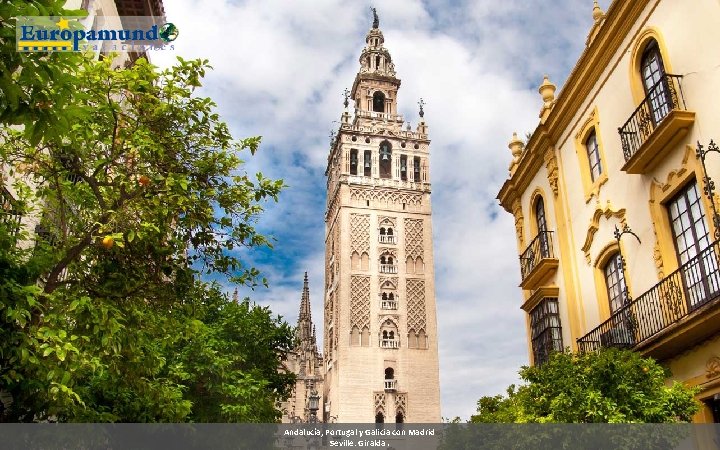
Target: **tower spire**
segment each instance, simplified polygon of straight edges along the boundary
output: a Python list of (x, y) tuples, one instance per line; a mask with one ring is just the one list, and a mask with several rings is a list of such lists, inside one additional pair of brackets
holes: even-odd
[(315, 348), (316, 344), (314, 341), (309, 294), (309, 285), (307, 271), (304, 275), (304, 280), (299, 313), (296, 334), (298, 341), (298, 345), (303, 349), (309, 350), (310, 349)]
[(311, 313), (309, 296), (309, 292), (308, 275), (305, 271), (304, 278), (304, 282), (302, 294), (299, 315), (299, 321), (306, 320), (311, 323)]

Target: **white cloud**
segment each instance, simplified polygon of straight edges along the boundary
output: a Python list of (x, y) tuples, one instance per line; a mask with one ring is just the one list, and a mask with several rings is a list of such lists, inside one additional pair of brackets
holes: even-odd
[[(591, 23), (591, 2), (585, 0), (533, 1), (493, 1), (401, 0), (377, 4), (382, 29), (402, 84), (399, 94), (399, 109), (414, 126), (418, 124), (417, 101), (421, 96), (427, 102), (425, 119), (430, 127), (436, 284), (438, 310), (442, 411), (443, 417), (469, 417), (479, 396), (501, 394), (508, 385), (517, 381), (517, 369), (528, 361), (525, 322), (520, 306), (519, 269), (512, 217), (499, 208), (495, 196), (506, 176), (510, 155), (506, 145), (513, 131), (523, 134), (535, 127), (541, 102), (537, 88), (545, 72), (558, 84), (565, 79), (581, 50)], [(167, 18), (180, 28), (175, 55), (208, 58), (216, 70), (207, 75), (203, 92), (213, 98), (236, 136), (264, 135), (261, 152), (248, 163), (248, 171), (260, 170), (268, 176), (283, 178), (289, 186), (277, 205), (269, 205), (258, 226), (278, 238), (275, 252), (245, 255), (270, 278), (271, 288), (246, 293), (295, 324), (305, 269), (309, 272), (313, 315), (322, 337), (322, 307), (325, 183), (324, 172), (329, 144), (328, 134), (342, 112), (342, 90), (352, 85), (366, 33), (371, 24), (370, 3), (335, 0), (254, 0), (235, 2), (208, 0), (199, 7), (191, 0), (166, 1)], [(154, 62), (165, 66), (173, 61), (173, 53), (155, 53)]]

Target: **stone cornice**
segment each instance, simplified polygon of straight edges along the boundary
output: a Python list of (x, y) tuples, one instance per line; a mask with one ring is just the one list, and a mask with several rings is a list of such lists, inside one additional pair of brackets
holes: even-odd
[(512, 204), (516, 197), (518, 195), (524, 191), (543, 165), (545, 153), (551, 145), (545, 125), (539, 125), (528, 142), (525, 150), (520, 157), (517, 168), (505, 182), (502, 187), (497, 197), (504, 209), (508, 212), (512, 213)]

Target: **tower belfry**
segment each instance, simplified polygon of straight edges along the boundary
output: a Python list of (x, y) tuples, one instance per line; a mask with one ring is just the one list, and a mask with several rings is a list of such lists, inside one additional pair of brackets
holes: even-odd
[[(373, 8), (374, 20), (359, 58), (360, 67), (348, 96), (338, 132), (332, 138), (326, 173), (327, 184), (324, 334), (325, 375), (323, 396), (325, 416), (341, 422), (440, 422), (440, 409), (429, 169), (429, 141), (421, 102), (417, 128), (413, 130), (397, 112), (397, 96), (400, 85), (390, 53), (385, 47), (377, 13)], [(352, 101), (354, 114), (347, 109)]]

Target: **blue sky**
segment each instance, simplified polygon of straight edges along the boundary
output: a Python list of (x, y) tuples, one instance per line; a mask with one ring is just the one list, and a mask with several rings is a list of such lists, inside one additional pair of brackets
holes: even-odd
[[(509, 384), (517, 382), (517, 370), (528, 361), (517, 254), (512, 217), (500, 208), (495, 198), (506, 175), (511, 156), (506, 144), (515, 130), (521, 136), (535, 128), (542, 101), (536, 90), (546, 73), (560, 88), (581, 52), (592, 23), (592, 0), (424, 0), (376, 0), (381, 29), (402, 83), (399, 93), (399, 110), (414, 127), (418, 123), (417, 102), (421, 96), (426, 102), (425, 119), (430, 128), (434, 248), (438, 313), (442, 416), (469, 418), (479, 396), (501, 394)], [(177, 56), (208, 59), (215, 69), (207, 75), (201, 94), (212, 97), (236, 138), (263, 135), (260, 153), (248, 159), (247, 170), (282, 179), (289, 186), (259, 220), (258, 229), (276, 238), (275, 251), (250, 252), (242, 256), (268, 276), (271, 288), (240, 292), (296, 323), (304, 270), (309, 273), (313, 316), (322, 337), (325, 171), (330, 133), (343, 110), (343, 90), (351, 86), (359, 66), (358, 59), (372, 21), (369, 1), (315, 0), (204, 0), (165, 0), (167, 18), (181, 29), (173, 51), (152, 53), (153, 62), (166, 67)], [(602, 0), (599, 7), (606, 9), (610, 0)]]

